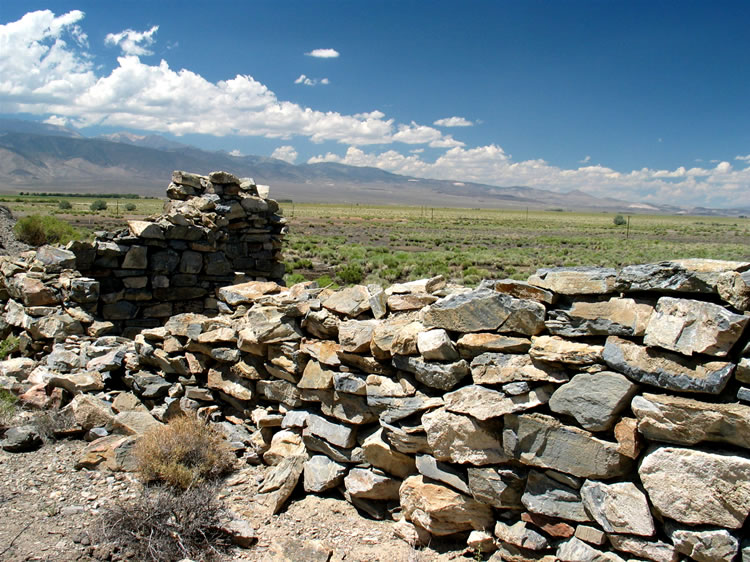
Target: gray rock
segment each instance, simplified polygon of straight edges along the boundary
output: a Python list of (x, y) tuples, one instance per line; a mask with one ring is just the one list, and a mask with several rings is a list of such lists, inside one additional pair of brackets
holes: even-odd
[(742, 334), (750, 318), (746, 316), (735, 314), (719, 305), (693, 300), (663, 297), (658, 300), (655, 312), (651, 317), (645, 332), (644, 344), (648, 346), (656, 346), (690, 356), (696, 353), (703, 353), (721, 357), (726, 356)]
[(434, 329), (428, 331), (419, 333), (417, 339), (417, 346), (420, 353), (425, 360), (432, 361), (454, 361), (460, 358), (455, 346), (444, 329)]
[(335, 292), (321, 304), (327, 309), (349, 317), (356, 317), (370, 309), (370, 294), (368, 290), (365, 286), (358, 285)]
[(5, 434), (5, 439), (1, 442), (3, 450), (10, 452), (27, 452), (35, 450), (39, 448), (43, 445), (43, 441), (37, 429), (31, 425), (24, 425), (10, 428)]
[(430, 455), (418, 455), (416, 458), (416, 470), (424, 476), (432, 480), (446, 484), (460, 492), (469, 495), (471, 494), (466, 477), (457, 470), (445, 463), (440, 462)]
[(555, 300), (555, 295), (551, 292), (540, 288), (525, 282), (511, 279), (504, 279), (500, 280), (485, 280), (480, 283), (480, 288), (486, 288), (494, 290), (500, 293), (504, 293), (517, 298), (532, 300), (548, 304), (553, 304)]
[(664, 516), (688, 525), (710, 524), (732, 529), (741, 528), (747, 516), (750, 504), (750, 458), (731, 454), (662, 446), (651, 450), (641, 462), (639, 469), (640, 479), (655, 509)]
[(369, 351), (375, 328), (379, 325), (379, 321), (375, 320), (348, 320), (339, 324), (338, 329), (339, 342), (343, 351), (353, 353), (364, 353)]
[(727, 362), (689, 359), (681, 355), (642, 346), (615, 336), (610, 336), (607, 340), (602, 356), (606, 364), (612, 369), (625, 374), (630, 378), (638, 382), (676, 391), (719, 394), (731, 377), (734, 369), (734, 364)]
[(259, 394), (268, 400), (282, 403), (291, 408), (300, 407), (303, 403), (300, 396), (300, 392), (293, 383), (283, 380), (273, 380), (269, 381), (261, 380), (256, 382), (256, 389)]
[(76, 255), (72, 251), (54, 246), (46, 245), (39, 248), (36, 252), (36, 260), (45, 265), (48, 271), (59, 271), (63, 269), (75, 269), (76, 265)]
[(454, 490), (441, 484), (425, 482), (423, 475), (409, 477), (402, 482), (399, 492), (401, 506), (406, 519), (427, 530), (434, 535), (443, 536), (474, 529), (479, 530), (490, 528), (495, 521), (490, 507)]
[(635, 336), (643, 336), (650, 318), (653, 312), (653, 305), (646, 303), (638, 302), (631, 298), (621, 298), (613, 297), (606, 301), (595, 301), (575, 300), (568, 307), (549, 311), (548, 318), (545, 324), (551, 334), (569, 337), (604, 335)]
[(575, 537), (580, 539), (588, 543), (600, 546), (604, 545), (608, 539), (606, 534), (598, 528), (580, 524), (576, 526), (575, 533)]
[(685, 259), (641, 265), (635, 265), (624, 267), (618, 275), (617, 283), (622, 289), (630, 292), (637, 291), (648, 291), (674, 293), (717, 293), (720, 278), (728, 272), (744, 272), (750, 268), (749, 263), (704, 259)]
[(529, 351), (530, 358), (542, 361), (564, 363), (578, 366), (585, 365), (589, 365), (601, 362), (602, 346), (596, 345), (592, 345), (582, 342), (572, 341), (556, 336), (545, 336), (532, 337), (532, 345)]
[(378, 417), (378, 412), (376, 408), (369, 407), (364, 397), (344, 393), (334, 392), (321, 397), (321, 410), (325, 415), (350, 424), (359, 425), (371, 423), (377, 421)]
[(308, 418), (306, 427), (304, 433), (319, 437), (338, 447), (345, 448), (351, 448), (356, 441), (356, 433), (354, 429), (345, 425), (331, 422), (320, 416), (311, 414)]
[(318, 437), (303, 431), (303, 441), (307, 450), (321, 453), (334, 461), (339, 463), (358, 464), (365, 462), (364, 453), (360, 447), (347, 448), (337, 447)]
[(376, 500), (394, 500), (399, 498), (399, 488), (401, 484), (401, 480), (392, 478), (364, 468), (352, 468), (344, 479), (344, 484), (347, 492), (354, 498)]
[(556, 559), (560, 562), (625, 562), (621, 557), (611, 552), (605, 552), (597, 550), (574, 536), (565, 542), (559, 545), (556, 554)]
[(591, 520), (585, 510), (578, 490), (565, 485), (540, 472), (531, 470), (529, 474), (525, 490), (521, 498), (523, 505), (531, 512), (578, 522), (587, 522)]
[(402, 479), (415, 472), (417, 468), (413, 457), (405, 454), (394, 449), (383, 438), (383, 428), (379, 428), (362, 442), (362, 447), (365, 458), (371, 465), (397, 477)]
[(497, 521), (495, 525), (494, 532), (495, 536), (500, 540), (506, 543), (519, 547), (536, 551), (545, 549), (549, 545), (546, 537), (529, 527), (527, 523), (523, 521), (519, 521), (511, 525), (506, 524), (501, 521)]
[(469, 365), (463, 360), (452, 363), (443, 363), (427, 362), (418, 357), (410, 357), (398, 355), (393, 357), (393, 366), (397, 369), (413, 373), (418, 381), (430, 387), (446, 391), (451, 389), (470, 373)]
[(528, 338), (517, 337), (502, 335), (494, 333), (472, 333), (463, 335), (459, 338), (456, 344), (461, 357), (468, 360), (484, 353), (526, 353), (530, 347), (531, 343)]
[(538, 387), (532, 391), (519, 396), (508, 396), (503, 393), (478, 385), (469, 385), (444, 395), (445, 408), (451, 412), (469, 415), (480, 420), (485, 420), (502, 416), (506, 414), (522, 412), (548, 402), (554, 389), (551, 384)]
[(650, 512), (647, 498), (633, 483), (625, 482), (610, 484), (587, 480), (580, 489), (580, 493), (585, 509), (604, 530), (609, 533), (629, 534), (643, 536), (652, 536), (655, 531), (653, 519)]
[(523, 493), (527, 475), (525, 469), (508, 466), (506, 467), (483, 467), (479, 468), (473, 467), (468, 467), (468, 483), (471, 495), (480, 502), (487, 504), (498, 509), (524, 509), (520, 499)]
[(418, 392), (415, 396), (401, 397), (391, 397), (367, 396), (367, 405), (377, 409), (381, 409), (380, 418), (383, 422), (390, 423), (400, 420), (418, 412), (433, 408), (437, 408), (444, 405), (443, 399), (439, 397), (430, 397)]
[(403, 427), (389, 424), (381, 419), (380, 423), (383, 428), (383, 439), (394, 449), (402, 453), (409, 454), (417, 454), (422, 453), (431, 454), (432, 450), (428, 443), (426, 434), (421, 426), (415, 428), (409, 427)]
[(540, 414), (511, 414), (504, 417), (503, 446), (506, 454), (528, 465), (553, 469), (580, 477), (593, 478), (609, 478), (624, 474), (631, 468), (632, 460), (620, 453), (617, 444), (596, 438), (588, 432), (574, 427), (564, 425), (552, 417)]
[(301, 332), (294, 319), (289, 317), (282, 311), (274, 307), (262, 307), (254, 306), (248, 313), (246, 319), (247, 327), (239, 332), (238, 348), (243, 350), (247, 344), (269, 344), (300, 340), (302, 336)]
[(584, 428), (590, 431), (605, 431), (610, 429), (616, 421), (619, 414), (626, 408), (638, 387), (620, 373), (602, 372), (593, 375), (585, 374), (578, 374), (569, 382), (559, 387), (549, 400), (549, 407), (554, 412), (573, 416)]
[(286, 502), (296, 486), (303, 471), (308, 455), (286, 456), (279, 464), (271, 468), (268, 475), (259, 489), (259, 493), (255, 496), (254, 501), (262, 511), (269, 515), (278, 513)]
[(315, 455), (308, 460), (304, 465), (304, 488), (306, 492), (315, 493), (319, 493), (337, 486), (342, 483), (346, 472), (346, 466), (338, 463), (323, 455)]
[(734, 559), (739, 549), (739, 540), (725, 529), (713, 529), (703, 530), (687, 528), (680, 528), (672, 524), (667, 526), (666, 531), (677, 552), (684, 554), (699, 562), (720, 562)]
[(481, 422), (471, 417), (451, 413), (441, 408), (422, 416), (422, 422), (426, 430), (428, 443), (432, 449), (434, 457), (438, 460), (462, 464), (466, 463), (479, 466), (505, 462), (510, 458), (503, 451), (498, 428), (495, 424), (488, 422)]
[(533, 335), (542, 332), (545, 312), (544, 306), (534, 301), (518, 299), (486, 289), (479, 289), (466, 293), (454, 294), (444, 298), (423, 310), (423, 323), (428, 328), (443, 328), (450, 331), (465, 332), (498, 331), (505, 332), (516, 332), (528, 335)]
[(736, 404), (710, 403), (669, 395), (644, 394), (634, 398), (631, 407), (638, 420), (638, 431), (650, 440), (687, 445), (691, 445), (706, 441), (727, 443), (750, 449), (750, 406)]
[(540, 269), (527, 280), (529, 284), (563, 295), (579, 295), (602, 294), (614, 292), (619, 287), (616, 281), (617, 273), (613, 268), (584, 267), (571, 267), (567, 268), (550, 268)]

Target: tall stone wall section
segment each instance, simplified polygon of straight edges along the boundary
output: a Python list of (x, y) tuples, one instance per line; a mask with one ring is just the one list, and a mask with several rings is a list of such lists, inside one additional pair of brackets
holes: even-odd
[(79, 271), (100, 283), (100, 301), (96, 314), (101, 320), (114, 322), (116, 333), (132, 335), (141, 329), (159, 326), (172, 315), (188, 312), (217, 313), (219, 304), (215, 297), (216, 288), (254, 279), (281, 281), (284, 271), (281, 255), (282, 240), (286, 227), (277, 202), (268, 198), (268, 190), (247, 178), (241, 179), (227, 172), (214, 172), (205, 176), (176, 171), (167, 190), (169, 200), (162, 215), (142, 221), (129, 221), (127, 229), (115, 233), (99, 232), (94, 243), (74, 243), (68, 247), (76, 254), (76, 266)]

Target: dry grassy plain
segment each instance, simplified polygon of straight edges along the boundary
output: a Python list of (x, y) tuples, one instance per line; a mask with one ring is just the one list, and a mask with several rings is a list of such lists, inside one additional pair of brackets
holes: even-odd
[(630, 215), (629, 225), (615, 226), (612, 213), (571, 213), (567, 212), (466, 209), (433, 209), (426, 207), (296, 204), (286, 203), (281, 206), (291, 224), (285, 254), (289, 280), (310, 279), (325, 276), (338, 283), (365, 282), (390, 283), (439, 274), (469, 285), (476, 285), (482, 278), (505, 277), (524, 279), (540, 267), (591, 265), (611, 267), (688, 257), (740, 260), (750, 261), (750, 219), (678, 216)]
[[(290, 231), (284, 248), (288, 282), (319, 278), (324, 284), (373, 283), (387, 284), (441, 274), (454, 281), (473, 286), (482, 279), (508, 277), (524, 279), (540, 267), (591, 265), (619, 267), (623, 265), (689, 257), (750, 261), (750, 219), (688, 216), (630, 215), (628, 225), (615, 226), (613, 213), (579, 213), (547, 211), (441, 208), (407, 206), (335, 205), (288, 203), (281, 202), (281, 211), (289, 220)], [(17, 217), (31, 214), (54, 215), (88, 231), (124, 226), (125, 221), (160, 213), (166, 200), (157, 198), (120, 199), (106, 198), (107, 210), (91, 211), (90, 206), (97, 196), (85, 197), (24, 195), (0, 197), (0, 203), (9, 207)], [(70, 202), (71, 209), (60, 209), (60, 201)]]

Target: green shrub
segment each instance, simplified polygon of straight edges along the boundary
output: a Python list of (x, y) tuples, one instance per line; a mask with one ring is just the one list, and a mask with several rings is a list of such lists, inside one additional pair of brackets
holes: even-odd
[(72, 204), (68, 201), (64, 200), (60, 200), (58, 204), (58, 208), (61, 210), (68, 210), (72, 209)]
[(90, 204), (90, 210), (93, 211), (99, 211), (106, 210), (107, 208), (107, 203), (101, 199), (97, 199)]
[(292, 273), (290, 274), (286, 274), (284, 277), (285, 282), (288, 287), (290, 287), (295, 284), (300, 283), (306, 280), (302, 274), (298, 273)]
[(19, 219), (14, 228), (14, 232), (18, 240), (33, 246), (40, 246), (46, 244), (64, 244), (72, 240), (77, 240), (81, 238), (82, 233), (65, 221), (49, 216), (30, 215), (26, 217)]
[(131, 212), (136, 210), (136, 205), (132, 203), (127, 203), (125, 206), (125, 210)]
[(8, 427), (17, 413), (17, 397), (11, 392), (5, 389), (0, 389), (0, 428)]
[(361, 265), (357, 263), (347, 264), (349, 265), (340, 266), (337, 270), (337, 276), (343, 283), (350, 284), (356, 284), (361, 283), (364, 278), (364, 274)]
[(613, 221), (614, 225), (619, 226), (625, 225), (627, 222), (623, 215), (619, 214), (614, 217)]
[(10, 335), (0, 342), (0, 361), (5, 360), (9, 355), (17, 350), (19, 342), (19, 338), (12, 335)]
[(235, 464), (236, 458), (225, 439), (204, 421), (192, 416), (182, 416), (172, 419), (168, 424), (148, 431), (139, 439), (135, 449), (138, 471), (145, 482), (162, 482), (174, 488), (185, 490), (202, 482), (215, 479), (231, 470)]

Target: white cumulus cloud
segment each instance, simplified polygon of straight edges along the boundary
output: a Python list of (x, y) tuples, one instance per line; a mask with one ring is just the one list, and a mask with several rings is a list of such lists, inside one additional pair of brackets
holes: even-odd
[(473, 126), (475, 123), (463, 117), (453, 116), (453, 117), (438, 119), (433, 124), (437, 126), (448, 127), (466, 127)]
[(307, 77), (305, 74), (301, 74), (294, 82), (296, 84), (300, 84), (308, 86), (315, 86), (318, 84), (327, 85), (330, 83), (328, 78), (324, 78), (319, 80), (317, 79)]
[(283, 145), (275, 149), (271, 155), (272, 158), (274, 158), (285, 161), (293, 165), (298, 156), (298, 153), (294, 147), (290, 145)]
[[(48, 10), (29, 13), (17, 21), (0, 26), (0, 113), (27, 113), (46, 117), (53, 115), (76, 127), (99, 125), (170, 133), (175, 134), (241, 135), (288, 139), (298, 135), (316, 142), (333, 141), (352, 145), (389, 144), (395, 142), (396, 134), (404, 142), (415, 143), (421, 134), (426, 142), (456, 143), (429, 127), (414, 124), (400, 126), (378, 110), (348, 115), (333, 111), (320, 111), (278, 98), (269, 88), (249, 75), (238, 75), (233, 78), (212, 82), (187, 69), (172, 69), (165, 59), (154, 65), (145, 63), (137, 56), (152, 44), (157, 25), (145, 32), (124, 32), (112, 35), (109, 41), (130, 53), (118, 58), (116, 67), (108, 74), (96, 73), (92, 56), (80, 43), (82, 32), (78, 24), (85, 17), (81, 11), (75, 11), (59, 16)], [(329, 84), (328, 79), (320, 79), (317, 84)]]
[(334, 49), (330, 48), (321, 48), (319, 49), (315, 49), (309, 52), (305, 53), (305, 55), (317, 58), (336, 58), (340, 56), (340, 53)]
[(130, 29), (128, 29), (116, 34), (110, 33), (105, 37), (105, 44), (119, 46), (124, 55), (139, 56), (152, 55), (154, 52), (147, 48), (155, 42), (154, 36), (160, 27), (155, 25), (151, 27), (148, 31), (140, 32)]
[(379, 152), (367, 152), (357, 147), (349, 147), (343, 156), (330, 152), (310, 158), (307, 162), (336, 162), (349, 165), (374, 167), (400, 174), (426, 178), (462, 180), (498, 186), (526, 186), (560, 192), (580, 190), (599, 197), (614, 197), (626, 200), (669, 204), (683, 206), (750, 207), (750, 193), (746, 186), (750, 184), (750, 168), (735, 171), (728, 162), (720, 162), (712, 169), (679, 167), (673, 170), (653, 170), (646, 168), (623, 173), (601, 165), (585, 165), (573, 170), (554, 166), (539, 158), (516, 162), (497, 144), (471, 148), (455, 147), (450, 149), (433, 161), (424, 160), (419, 152), (405, 156), (394, 150)]
[(237, 157), (241, 157), (245, 155), (238, 149), (234, 149), (227, 153), (231, 156)]

